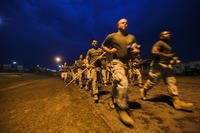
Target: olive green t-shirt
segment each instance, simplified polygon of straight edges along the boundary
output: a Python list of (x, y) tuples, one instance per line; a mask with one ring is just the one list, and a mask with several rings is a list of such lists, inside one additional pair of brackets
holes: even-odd
[[(100, 48), (96, 49), (93, 48), (89, 49), (86, 56), (89, 56), (89, 64), (90, 64), (95, 60), (101, 55), (103, 54), (103, 50)], [(97, 66), (101, 67), (99, 66), (101, 66), (101, 61), (99, 60), (97, 60), (94, 65)]]
[(84, 60), (80, 59), (78, 60), (76, 60), (76, 66), (79, 68), (84, 68)]
[[(152, 49), (155, 47), (157, 47), (158, 51), (163, 53), (167, 53), (165, 54), (171, 53), (171, 47), (170, 46), (167, 42), (160, 40), (158, 41), (153, 45)], [(161, 56), (155, 55), (153, 55), (155, 63), (156, 62), (168, 63), (169, 62), (169, 58)]]
[(108, 47), (111, 46), (112, 48), (116, 48), (117, 49), (116, 53), (113, 54), (113, 58), (115, 59), (119, 59), (123, 61), (127, 61), (130, 53), (128, 51), (128, 47), (134, 43), (136, 43), (136, 40), (134, 36), (130, 34), (124, 35), (122, 35), (116, 32), (116, 33), (109, 34), (106, 38), (102, 44), (103, 45)]
[(62, 72), (67, 72), (68, 68), (68, 66), (64, 65), (63, 65), (61, 69)]

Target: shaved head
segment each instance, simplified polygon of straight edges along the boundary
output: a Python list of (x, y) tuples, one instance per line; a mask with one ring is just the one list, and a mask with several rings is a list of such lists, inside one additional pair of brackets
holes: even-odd
[(160, 39), (170, 40), (171, 36), (170, 32), (168, 31), (164, 31), (160, 33)]
[(127, 22), (127, 19), (123, 18), (119, 20), (117, 24), (119, 25), (121, 23), (125, 21)]
[(170, 32), (168, 31), (162, 31), (160, 34), (160, 36), (162, 36), (166, 34), (170, 34)]

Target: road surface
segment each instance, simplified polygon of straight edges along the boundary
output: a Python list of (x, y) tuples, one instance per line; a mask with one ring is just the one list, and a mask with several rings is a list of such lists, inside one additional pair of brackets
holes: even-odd
[(131, 116), (135, 122), (134, 127), (131, 128), (124, 125), (118, 118), (117, 112), (108, 106), (108, 101), (110, 96), (111, 86), (102, 87), (100, 94), (101, 94), (99, 103), (95, 104), (89, 92), (79, 88), (73, 84), (65, 88), (62, 80), (57, 77), (53, 77), (30, 74), (0, 74), (0, 133), (14, 132), (19, 133), (40, 132), (78, 133), (137, 133), (200, 133), (200, 77), (177, 77), (178, 84), (179, 88), (180, 98), (186, 101), (194, 103), (194, 108), (190, 111), (178, 111), (174, 109), (171, 103), (170, 98), (167, 92), (166, 86), (161, 82), (148, 93), (149, 101), (143, 101), (140, 99), (138, 87), (130, 85), (129, 96), (129, 104)]

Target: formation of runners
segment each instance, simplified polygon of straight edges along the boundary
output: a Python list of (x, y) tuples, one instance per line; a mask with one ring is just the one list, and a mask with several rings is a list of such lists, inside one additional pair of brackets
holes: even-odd
[(70, 67), (65, 62), (62, 68), (61, 76), (64, 80), (67, 86), (72, 83), (76, 83), (81, 89), (85, 89), (86, 91), (90, 91), (95, 103), (98, 103), (99, 99), (99, 90), (101, 86), (112, 85), (112, 89), (111, 96), (109, 103), (110, 107), (117, 110), (120, 120), (127, 125), (133, 126), (134, 120), (130, 117), (129, 113), (129, 108), (127, 103), (128, 93), (127, 95), (129, 84), (133, 84), (137, 83), (137, 85), (140, 89), (141, 100), (147, 100), (147, 92), (157, 83), (158, 79), (163, 78), (168, 90), (170, 96), (171, 96), (173, 105), (175, 109), (191, 109), (194, 104), (185, 102), (179, 99), (179, 95), (178, 90), (176, 83), (176, 79), (173, 74), (173, 65), (181, 62), (176, 55), (172, 51), (170, 44), (171, 37), (169, 31), (162, 31), (159, 36), (159, 40), (152, 46), (151, 54), (152, 52), (152, 60), (149, 66), (148, 79), (144, 82), (142, 79), (141, 66), (143, 62), (140, 55), (140, 50), (141, 46), (137, 42), (135, 36), (127, 32), (128, 23), (126, 19), (124, 18), (118, 21), (117, 26), (118, 31), (108, 35), (102, 43), (100, 48), (98, 46), (98, 42), (95, 38), (91, 40), (91, 49), (88, 50), (85, 59), (82, 53), (77, 61)]

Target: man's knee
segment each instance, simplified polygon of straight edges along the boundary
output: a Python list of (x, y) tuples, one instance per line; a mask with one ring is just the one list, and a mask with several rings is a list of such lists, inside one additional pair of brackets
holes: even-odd
[(173, 85), (176, 84), (176, 78), (174, 77), (167, 77), (166, 80), (167, 84), (171, 85), (172, 83)]
[(172, 95), (178, 95), (178, 89), (176, 85), (176, 81), (175, 77), (167, 77), (166, 80), (168, 86), (168, 90), (171, 96)]
[(120, 81), (120, 85), (122, 85), (124, 89), (125, 88), (128, 88), (128, 79), (124, 77), (124, 79), (123, 77)]
[(146, 86), (150, 86), (151, 87), (157, 83), (153, 81), (149, 79), (148, 79), (145, 84), (144, 89), (145, 87)]

